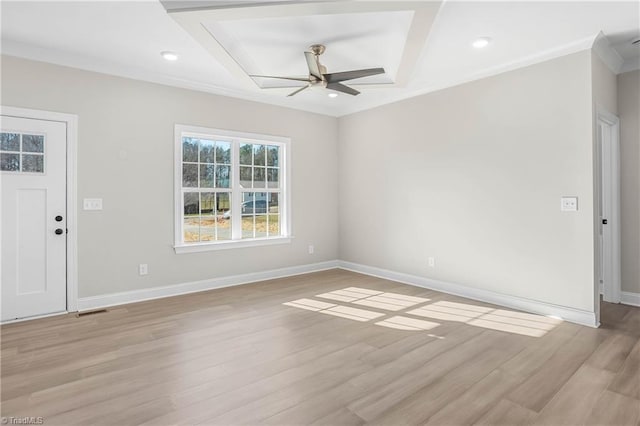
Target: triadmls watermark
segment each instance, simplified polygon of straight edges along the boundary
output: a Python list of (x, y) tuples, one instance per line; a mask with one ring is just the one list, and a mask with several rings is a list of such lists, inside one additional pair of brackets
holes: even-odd
[(16, 417), (12, 416), (4, 416), (0, 418), (0, 423), (4, 425), (40, 425), (44, 424), (44, 417), (40, 416), (37, 417), (31, 416)]

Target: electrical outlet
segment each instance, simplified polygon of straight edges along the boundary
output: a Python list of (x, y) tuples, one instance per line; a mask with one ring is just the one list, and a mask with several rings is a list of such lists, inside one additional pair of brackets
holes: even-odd
[(312, 255), (313, 253), (314, 255), (314, 247), (313, 245), (309, 245), (308, 248), (308, 254)]
[(148, 273), (148, 265), (146, 264), (139, 264), (139, 274), (140, 276), (147, 275)]
[(436, 267), (435, 266), (435, 258), (433, 257), (429, 257), (428, 260), (428, 266), (432, 268)]
[(83, 209), (86, 210), (102, 210), (103, 207), (101, 198), (97, 198), (93, 199), (86, 198), (84, 199), (83, 200)]
[(561, 211), (577, 211), (578, 209), (578, 198), (576, 197), (572, 197), (565, 196), (561, 197)]

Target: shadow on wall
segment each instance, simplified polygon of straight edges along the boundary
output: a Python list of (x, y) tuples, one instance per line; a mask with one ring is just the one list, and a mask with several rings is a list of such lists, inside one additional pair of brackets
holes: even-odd
[[(439, 326), (441, 322), (435, 322), (431, 320), (460, 322), (472, 326), (533, 337), (541, 337), (561, 323), (560, 319), (508, 310), (492, 308), (470, 304), (444, 301), (429, 303), (430, 299), (355, 287), (343, 289), (317, 295), (316, 298), (347, 303), (348, 305), (331, 303), (314, 299), (304, 298), (284, 303), (284, 305), (361, 322), (377, 321), (375, 325), (401, 330), (414, 331), (431, 330)], [(402, 311), (402, 315), (394, 315), (367, 309), (357, 308), (349, 305), (364, 306), (397, 313)], [(428, 318), (429, 320), (419, 319), (414, 317)]]

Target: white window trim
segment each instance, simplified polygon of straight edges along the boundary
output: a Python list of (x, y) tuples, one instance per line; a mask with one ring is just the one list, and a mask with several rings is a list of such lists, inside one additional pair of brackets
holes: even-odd
[[(174, 249), (177, 254), (271, 245), (290, 243), (292, 238), (291, 233), (291, 160), (291, 139), (284, 137), (258, 134), (176, 124), (174, 135), (174, 225)], [(252, 143), (271, 142), (281, 144), (284, 148), (284, 155), (280, 158), (281, 198), (281, 236), (275, 237), (191, 243), (183, 243), (182, 194), (182, 136), (184, 132), (208, 138), (215, 136), (235, 141), (240, 140)], [(231, 201), (233, 210), (238, 211), (241, 203), (241, 197), (239, 192), (232, 189), (236, 186), (232, 184)], [(232, 181), (239, 178), (235, 172), (235, 162), (238, 154), (235, 142), (232, 146)], [(238, 222), (234, 221), (233, 226), (241, 226)]]

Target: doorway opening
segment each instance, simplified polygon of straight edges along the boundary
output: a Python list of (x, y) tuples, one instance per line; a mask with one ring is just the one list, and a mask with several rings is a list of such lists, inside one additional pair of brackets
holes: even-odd
[(621, 272), (620, 199), (620, 165), (619, 120), (617, 116), (599, 108), (597, 112), (596, 132), (597, 140), (596, 152), (597, 164), (597, 194), (596, 205), (597, 209), (596, 256), (596, 293), (599, 301), (601, 296), (603, 301), (613, 303), (620, 303), (621, 297)]

